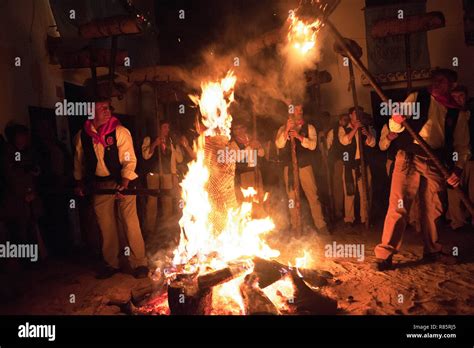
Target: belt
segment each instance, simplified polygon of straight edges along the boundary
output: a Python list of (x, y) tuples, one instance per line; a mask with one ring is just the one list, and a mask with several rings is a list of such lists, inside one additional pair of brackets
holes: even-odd
[(111, 176), (113, 175), (108, 175), (110, 176), (105, 176), (103, 177), (99, 176), (95, 176), (94, 180), (97, 182), (104, 182), (111, 181), (115, 181), (113, 177)]

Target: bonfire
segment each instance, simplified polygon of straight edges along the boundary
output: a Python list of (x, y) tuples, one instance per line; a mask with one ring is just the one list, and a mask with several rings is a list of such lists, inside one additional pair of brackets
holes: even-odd
[[(314, 293), (303, 280), (304, 268), (309, 256), (305, 251), (304, 257), (296, 257), (294, 264), (284, 265), (276, 261), (281, 252), (269, 246), (266, 239), (276, 227), (270, 217), (255, 219), (252, 215), (254, 188), (245, 189), (243, 193), (247, 199), (241, 204), (237, 204), (234, 185), (235, 162), (220, 163), (217, 159), (217, 151), (229, 144), (232, 119), (229, 108), (234, 101), (234, 89), (238, 78), (230, 70), (222, 80), (202, 82), (200, 95), (189, 95), (199, 109), (205, 129), (194, 144), (196, 159), (189, 164), (189, 170), (181, 185), (184, 204), (182, 217), (179, 222), (180, 230), (179, 244), (174, 251), (172, 265), (166, 269), (167, 292), (161, 294), (148, 304), (159, 314), (286, 314), (294, 313), (298, 308), (297, 298), (300, 294), (300, 299), (310, 293)], [(335, 302), (320, 295), (317, 302), (320, 311), (335, 310)]]

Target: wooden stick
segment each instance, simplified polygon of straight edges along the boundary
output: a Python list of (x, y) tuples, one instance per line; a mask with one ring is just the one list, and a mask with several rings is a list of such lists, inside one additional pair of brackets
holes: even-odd
[[(382, 101), (388, 102), (388, 99), (381, 88), (372, 75), (359, 59), (352, 54), (345, 41), (339, 32), (328, 18), (325, 23), (340, 45), (346, 52), (348, 56), (354, 64), (367, 78), (377, 94), (378, 94)], [(432, 150), (422, 137), (412, 129), (408, 122), (404, 121), (402, 125), (405, 129), (419, 145), (432, 161), (436, 167), (441, 173), (446, 180), (450, 175), (449, 171), (435, 155)], [(460, 198), (472, 216), (474, 216), (474, 207), (472, 203), (461, 188), (460, 186), (453, 189), (460, 197)]]
[[(365, 159), (363, 138), (362, 137), (361, 128), (356, 132), (357, 142), (359, 144), (360, 162), (360, 166), (362, 185), (362, 192), (360, 192), (361, 200), (365, 200), (366, 204), (365, 205), (366, 212), (365, 213), (366, 218), (365, 225), (366, 229), (370, 228), (369, 227), (369, 203), (368, 182), (367, 169)], [(357, 94), (355, 84), (355, 80), (353, 68), (352, 61), (349, 61), (350, 84), (357, 120), (361, 122), (362, 120), (360, 113)], [(355, 187), (357, 187), (357, 179), (356, 177)], [(362, 211), (362, 203), (360, 208)]]
[(295, 226), (293, 226), (295, 236), (299, 237), (302, 235), (301, 214), (300, 190), (299, 174), (299, 170), (297, 158), (296, 147), (296, 143), (294, 138), (291, 138), (291, 152), (293, 171), (293, 187), (295, 198), (295, 205), (293, 208), (296, 212), (296, 217)]

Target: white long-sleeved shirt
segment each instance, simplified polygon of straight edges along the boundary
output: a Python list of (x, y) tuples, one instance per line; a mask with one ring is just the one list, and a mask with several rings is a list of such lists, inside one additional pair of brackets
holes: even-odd
[[(183, 156), (182, 151), (180, 146), (178, 145), (175, 147), (173, 143), (171, 143), (171, 151), (170, 172), (175, 175), (177, 171), (176, 168), (177, 163), (181, 163), (183, 160)], [(160, 150), (156, 150), (152, 153), (150, 152), (151, 148), (151, 138), (149, 137), (145, 137), (142, 146), (142, 157), (146, 160), (150, 159), (153, 155), (154, 155), (158, 156), (158, 152), (156, 152)]]
[[(316, 130), (314, 126), (309, 124), (308, 127), (308, 137), (304, 137), (301, 143), (302, 146), (310, 150), (315, 150), (317, 145), (317, 134)], [(279, 128), (276, 138), (275, 143), (277, 148), (281, 149), (285, 147), (288, 140), (288, 136), (286, 132), (286, 125), (284, 125)]]
[(384, 125), (381, 130), (381, 135), (379, 141), (379, 147), (381, 151), (387, 151), (390, 146), (392, 141), (387, 138), (387, 137), (390, 132), (390, 130), (387, 124), (384, 124)]
[(334, 130), (332, 129), (330, 129), (326, 136), (326, 142), (328, 150), (331, 149), (332, 146), (334, 141)]
[[(346, 132), (343, 127), (340, 126), (338, 130), (338, 135), (340, 143), (345, 146), (350, 145), (355, 138), (356, 142), (356, 147), (355, 160), (360, 159), (360, 148), (359, 141), (357, 135), (356, 135), (351, 139), (349, 138), (349, 134), (346, 134)], [(370, 147), (375, 147), (376, 143), (376, 134), (375, 130), (371, 127), (366, 127), (368, 130), (372, 135), (372, 137), (366, 139), (365, 144)], [(352, 129), (352, 127), (350, 123), (347, 127)]]
[[(119, 159), (122, 166), (121, 174), (122, 178), (133, 180), (137, 178), (138, 176), (135, 172), (137, 160), (135, 155), (132, 138), (129, 130), (121, 125), (116, 127), (116, 137)], [(82, 128), (76, 135), (74, 141), (75, 146), (74, 171), (74, 176), (75, 180), (82, 180), (84, 176), (85, 165), (84, 160), (84, 154), (81, 139)], [(99, 143), (98, 144), (92, 143), (97, 160), (95, 175), (101, 177), (105, 177), (111, 174), (107, 168), (104, 161), (104, 153), (105, 149), (103, 145)], [(94, 126), (92, 126), (92, 131), (96, 132)]]
[[(436, 150), (444, 147), (445, 143), (445, 120), (447, 111), (446, 107), (438, 102), (432, 95), (430, 105), (428, 112), (428, 117), (426, 122), (418, 133), (432, 149)], [(469, 140), (469, 125), (468, 123), (469, 113), (461, 111), (460, 110), (454, 134), (454, 149), (458, 154), (458, 160), (455, 165), (463, 169), (466, 160), (470, 157)], [(397, 123), (391, 118), (389, 121), (389, 125), (390, 131), (397, 133), (402, 133), (405, 129), (402, 125)], [(414, 92), (409, 95), (404, 102), (416, 102), (418, 96), (418, 92)], [(417, 143), (415, 139), (413, 143)]]

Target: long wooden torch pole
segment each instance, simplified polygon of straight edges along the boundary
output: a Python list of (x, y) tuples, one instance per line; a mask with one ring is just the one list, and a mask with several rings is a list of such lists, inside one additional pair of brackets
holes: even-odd
[(293, 172), (293, 187), (295, 199), (294, 205), (293, 209), (295, 209), (295, 215), (296, 217), (295, 226), (293, 226), (295, 236), (299, 237), (302, 235), (301, 214), (300, 188), (299, 175), (299, 170), (297, 158), (296, 147), (296, 143), (294, 138), (291, 138), (291, 152)]
[[(381, 88), (372, 75), (359, 59), (352, 53), (342, 36), (330, 20), (326, 19), (325, 21), (325, 25), (332, 33), (339, 44), (344, 50), (353, 63), (366, 77), (383, 102), (388, 102), (388, 99)], [(451, 175), (448, 170), (440, 160), (439, 160), (430, 147), (419, 134), (412, 129), (408, 122), (405, 121), (401, 124), (410, 135), (419, 145), (431, 160), (444, 177), (447, 178)], [(458, 195), (472, 216), (474, 216), (474, 206), (462, 189), (458, 186), (454, 190)]]
[[(360, 209), (365, 209), (365, 217), (366, 215), (365, 226), (367, 230), (369, 226), (369, 202), (368, 181), (367, 170), (364, 151), (364, 147), (361, 129), (359, 129), (356, 134), (360, 157), (360, 168), (362, 184), (361, 201), (364, 200), (365, 202), (365, 208), (361, 205)], [(349, 61), (350, 87), (352, 92), (353, 102), (358, 121), (362, 121), (358, 103), (358, 99), (355, 84), (355, 78), (353, 68), (352, 61)], [(357, 182), (354, 184), (357, 185)]]

